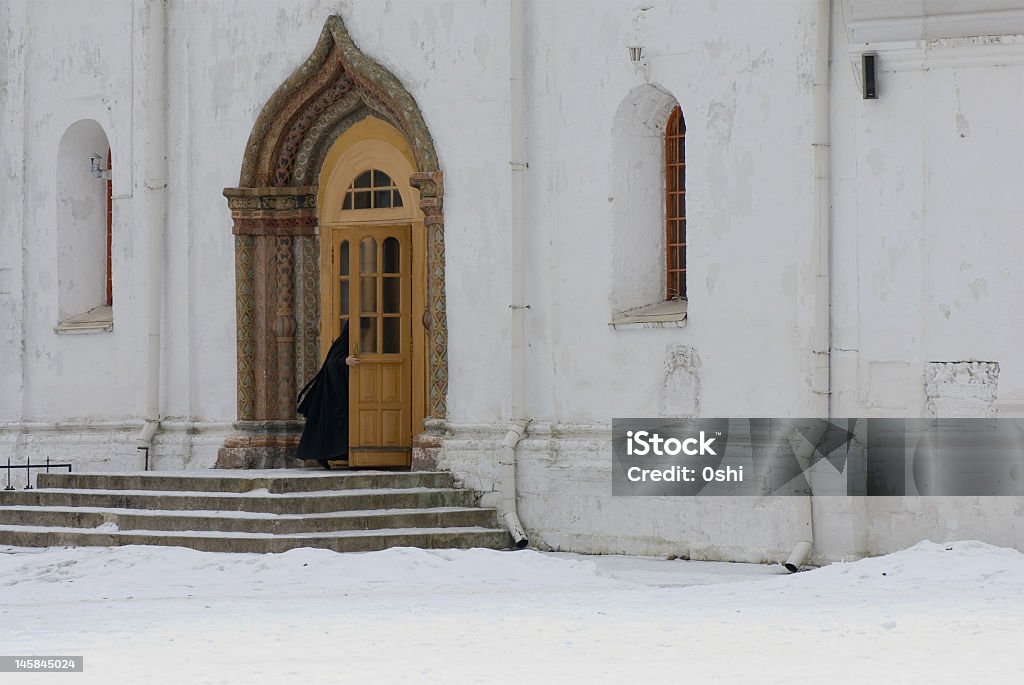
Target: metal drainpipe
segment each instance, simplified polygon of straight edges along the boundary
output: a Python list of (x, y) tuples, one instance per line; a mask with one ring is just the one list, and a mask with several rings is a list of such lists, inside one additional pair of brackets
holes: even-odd
[(511, 0), (509, 7), (510, 78), (509, 83), (510, 118), (509, 128), (510, 192), (510, 226), (512, 257), (510, 320), (510, 373), (512, 425), (499, 448), (498, 462), (501, 472), (501, 516), (517, 547), (521, 549), (528, 545), (528, 539), (517, 513), (516, 446), (525, 434), (530, 420), (525, 417), (525, 312), (528, 307), (524, 302), (525, 298), (523, 194), (524, 175), (527, 165), (524, 159), (523, 102), (523, 45), (524, 15), (523, 0)]
[(148, 267), (146, 421), (137, 439), (137, 448), (145, 452), (145, 469), (149, 468), (153, 439), (159, 428), (160, 416), (161, 332), (165, 227), (167, 215), (167, 180), (168, 176), (167, 153), (167, 13), (166, 0), (150, 0), (147, 7), (149, 33), (147, 61), (146, 142), (145, 148), (147, 157), (144, 186), (146, 202)]
[[(814, 109), (813, 156), (815, 218), (815, 250), (816, 276), (815, 301), (817, 312), (813, 345), (814, 365), (814, 390), (820, 397), (820, 414), (826, 419), (831, 419), (831, 347), (830, 230), (830, 130), (829, 126), (830, 104), (829, 68), (831, 43), (831, 0), (818, 0), (816, 8), (816, 43), (813, 79), (813, 103)], [(799, 534), (799, 541), (784, 565), (791, 572), (797, 571), (810, 555), (814, 544), (813, 515), (813, 495), (809, 495), (801, 508), (803, 521)], [(806, 442), (797, 453), (804, 467), (815, 445)], [(806, 480), (811, 484), (811, 473), (805, 468)], [(822, 421), (821, 428), (823, 434), (827, 424)], [(807, 437), (813, 437), (817, 430)]]

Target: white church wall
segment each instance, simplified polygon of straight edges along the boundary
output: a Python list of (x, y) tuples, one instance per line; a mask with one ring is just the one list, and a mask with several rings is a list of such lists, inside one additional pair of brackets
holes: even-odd
[[(1019, 306), (1024, 276), (1016, 265), (1024, 249), (1021, 221), (1024, 211), (1024, 46), (1019, 35), (982, 35), (1020, 33), (1024, 28), (1024, 12), (1019, 4), (994, 0), (932, 7), (928, 17), (891, 17), (896, 5), (849, 0), (833, 29), (833, 268), (834, 414), (838, 416), (981, 416), (1022, 416), (1024, 387), (1021, 351), (1024, 317)], [(862, 524), (853, 536), (845, 519), (823, 502), (815, 519), (819, 553), (831, 558), (856, 549), (875, 554), (893, 551), (924, 538), (940, 541), (974, 538), (1022, 549), (1024, 544), (1020, 497), (892, 497), (867, 499), (859, 505)], [(990, 361), (999, 363), (998, 380), (984, 390), (992, 402), (946, 400), (941, 386), (926, 394), (926, 371), (932, 362)], [(862, 100), (860, 55), (865, 52), (877, 53), (878, 100)]]
[[(998, 403), (1005, 416), (1019, 414), (1024, 388), (1018, 342), (1024, 332), (1024, 316), (1015, 305), (1024, 286), (1024, 276), (1014, 266), (1024, 248), (1019, 216), (1024, 215), (1024, 133), (1019, 125), (1024, 109), (1024, 52), (1016, 38), (940, 39), (927, 43), (847, 44), (839, 31), (833, 95), (835, 123), (836, 341), (845, 351), (839, 377), (841, 415), (854, 415), (859, 412), (919, 416), (924, 410), (924, 365), (930, 361), (983, 360), (1001, 362)], [(861, 100), (859, 56), (864, 50), (878, 53), (879, 100)]]
[[(452, 331), (451, 401), (473, 419), (499, 415), (502, 397), (479, 383), (481, 368), (502, 369), (504, 323), (493, 311), (507, 277), (503, 244), (507, 158), (507, 87), (493, 73), (506, 73), (507, 9), (492, 3), (396, 3), (385, 13), (377, 3), (262, 2), (257, 11), (247, 2), (170, 3), (168, 7), (168, 196), (161, 392), (162, 429), (153, 458), (162, 467), (210, 466), (235, 416), (234, 250), (230, 216), (220, 189), (236, 184), (246, 141), (258, 113), (271, 94), (312, 52), (327, 16), (342, 12), (359, 47), (400, 77), (425, 112), (448, 177), (445, 201), (449, 267), (448, 297)], [(145, 400), (145, 262), (148, 248), (142, 200), (145, 162), (145, 5), (61, 3), (34, 3), (24, 10), (33, 41), (26, 54), (26, 128), (12, 130), (12, 139), (27, 141), (27, 259), (26, 333), (25, 401), (9, 407), (11, 452), (18, 457), (71, 456), (83, 468), (135, 468), (141, 464), (130, 434), (140, 426)], [(110, 135), (115, 157), (114, 326), (110, 333), (55, 337), (56, 318), (36, 303), (56, 299), (55, 273), (42, 254), (57, 252), (53, 215), (54, 148), (67, 125), (82, 118), (95, 118)], [(466, 136), (466, 121), (488, 123)], [(11, 336), (23, 337), (12, 322), (4, 331)], [(260, 50), (238, 50), (237, 45), (260, 45)], [(97, 388), (103, 388), (104, 401), (96, 403)]]
[[(546, 259), (532, 261), (529, 298), (539, 303), (527, 321), (538, 326), (533, 353), (541, 359), (529, 384), (539, 404), (538, 412), (564, 422), (607, 422), (613, 415), (658, 416), (665, 363), (673, 345), (692, 346), (701, 362), (702, 415), (770, 415), (813, 412), (816, 400), (809, 390), (808, 322), (814, 317), (810, 299), (811, 175), (809, 61), (797, 62), (812, 30), (808, 5), (753, 7), (728, 3), (712, 8), (670, 3), (657, 4), (640, 19), (639, 39), (650, 56), (650, 82), (676, 97), (687, 124), (688, 316), (685, 329), (613, 330), (609, 325), (617, 293), (610, 293), (616, 248), (629, 250), (630, 244), (614, 242), (616, 202), (628, 202), (612, 179), (614, 120), (620, 104), (640, 81), (627, 59), (636, 11), (619, 3), (539, 4), (531, 30), (546, 46), (531, 69), (532, 100), (539, 108), (528, 126), (531, 159), (528, 193), (537, 200), (528, 210), (529, 241)], [(635, 242), (661, 243), (661, 221), (636, 225)], [(755, 378), (772, 392), (759, 393), (734, 382), (735, 378)], [(708, 25), (720, 41), (708, 41)], [(663, 269), (663, 257), (647, 269)], [(757, 331), (758, 345), (749, 344), (752, 331)]]
[[(112, 330), (61, 336), (53, 330), (64, 317), (101, 303), (103, 246), (106, 204), (104, 182), (89, 175), (89, 153), (105, 154), (104, 137), (117, 155), (127, 151), (131, 125), (123, 89), (129, 82), (130, 56), (124, 37), (131, 35), (131, 22), (121, 3), (108, 2), (87, 12), (72, 4), (25, 3), (19, 8), (22, 31), (15, 44), (24, 50), (21, 63), (11, 67), (20, 71), (17, 116), (4, 134), (20, 152), (19, 183), (4, 186), (5, 206), (18, 206), (22, 219), (14, 228), (22, 261), (17, 278), (24, 284), (17, 304), (23, 318), (15, 346), (23, 350), (18, 371), (22, 393), (16, 406), (9, 406), (3, 437), (15, 457), (38, 460), (50, 456), (60, 460), (72, 452), (108, 463), (124, 463), (122, 458), (134, 456), (134, 449), (121, 450), (109, 429), (99, 430), (103, 423), (119, 425), (130, 419), (135, 398), (133, 356), (140, 339), (132, 323), (134, 316), (131, 226), (133, 214), (132, 201), (116, 200), (113, 249), (116, 327)], [(69, 251), (67, 230), (76, 222), (86, 222), (98, 242), (88, 254), (82, 245)], [(114, 197), (130, 194), (126, 173), (114, 174)], [(76, 140), (74, 124), (90, 119), (88, 135)], [(88, 274), (78, 273), (80, 262), (89, 262)], [(69, 286), (63, 298), (59, 287), (62, 281)], [(95, 437), (106, 432), (106, 445)], [(85, 277), (100, 282), (79, 283)], [(87, 299), (75, 300), (84, 290)], [(68, 10), (77, 16), (69, 22)], [(82, 197), (73, 192), (77, 183)]]
[[(527, 213), (528, 411), (535, 421), (518, 457), (519, 515), (541, 547), (604, 553), (671, 553), (703, 558), (762, 560), (786, 555), (796, 541), (799, 504), (795, 499), (619, 498), (611, 496), (610, 422), (613, 417), (677, 415), (728, 416), (809, 415), (818, 404), (810, 389), (810, 325), (813, 315), (810, 53), (814, 30), (812, 4), (719, 4), (715, 7), (658, 2), (647, 14), (621, 3), (531, 3), (528, 12)], [(638, 164), (622, 110), (646, 101), (636, 90), (663, 91), (680, 102), (686, 122), (689, 316), (685, 328), (614, 330), (608, 325), (616, 307), (643, 304), (642, 298), (663, 292), (664, 246), (661, 144), (651, 145), (659, 178), (655, 189), (626, 188), (622, 178), (638, 169), (616, 169), (616, 163)], [(483, 501), (495, 503), (498, 475), (492, 460), (503, 425), (462, 422), (453, 415), (453, 436), (446, 441), (442, 462), (467, 485), (487, 492)], [(650, 60), (649, 87), (628, 61), (628, 45), (643, 44)], [(635, 249), (650, 257), (646, 273), (631, 278), (625, 271), (641, 258), (615, 252)], [(651, 212), (636, 210), (643, 197), (655, 203)], [(650, 287), (652, 270), (659, 285)]]
[[(811, 72), (815, 29), (813, 3), (649, 3), (650, 9), (608, 2), (527, 2), (526, 89), (527, 397), (532, 427), (519, 452), (520, 515), (538, 547), (760, 561), (785, 556), (797, 538), (800, 504), (796, 498), (612, 498), (609, 421), (628, 416), (806, 416), (820, 413), (821, 401), (811, 390), (814, 272)], [(161, 404), (165, 419), (153, 458), (157, 468), (208, 467), (235, 417), (234, 250), (230, 216), (220, 189), (236, 184), (247, 137), (263, 104), (313, 49), (328, 14), (341, 13), (357, 45), (399, 77), (425, 114), (445, 175), (450, 430), (439, 464), (495, 505), (498, 476), (494, 454), (509, 418), (509, 185), (508, 6), (499, 2), (224, 1), (169, 3), (168, 217)], [(923, 416), (925, 363), (977, 358), (1001, 363), (995, 407), (1005, 416), (1024, 412), (1024, 374), (1019, 363), (1024, 321), (1018, 302), (1024, 283), (1015, 262), (1022, 246), (1024, 78), (1019, 37), (983, 39), (935, 37), (919, 44), (890, 36), (869, 46), (880, 53), (880, 100), (860, 100), (857, 67), (861, 43), (888, 32), (875, 16), (849, 28), (836, 9), (832, 69), (834, 414), (838, 416)], [(141, 465), (133, 443), (145, 406), (146, 238), (145, 212), (145, 3), (99, 2), (3, 3), (6, 97), (0, 100), (4, 213), (0, 213), (0, 455), (73, 457), (80, 468), (123, 469)], [(98, 122), (114, 149), (114, 326), (111, 332), (59, 336), (57, 146), (68, 127), (84, 118)], [(659, 92), (680, 102), (687, 126), (688, 312), (685, 327), (612, 329), (612, 314), (659, 296), (662, 260), (641, 274), (643, 264), (664, 258), (659, 188), (627, 187), (639, 139), (623, 112), (637, 92)], [(922, 538), (974, 537), (1024, 548), (1016, 499), (820, 499), (814, 507), (819, 560), (889, 551)], [(646, 78), (632, 69), (625, 48), (643, 44), (650, 62)]]
[(24, 358), (23, 335), (23, 255), (22, 229), (24, 222), (24, 144), (23, 126), (24, 118), (25, 38), (18, 28), (24, 24), (27, 7), (22, 3), (2, 3), (0, 7), (0, 23), (3, 39), (0, 43), (0, 75), (4, 96), (0, 98), (0, 138), (3, 142), (4, 155), (0, 155), (0, 176), (5, 180), (0, 187), (0, 198), (5, 208), (0, 214), (0, 389), (0, 454), (11, 453), (17, 436), (7, 428), (20, 423), (23, 394), (23, 362)]

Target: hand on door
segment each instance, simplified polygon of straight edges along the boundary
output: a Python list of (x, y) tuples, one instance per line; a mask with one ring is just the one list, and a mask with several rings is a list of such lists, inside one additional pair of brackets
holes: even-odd
[(359, 358), (355, 355), (350, 355), (346, 358), (345, 363), (349, 366), (358, 366), (361, 362)]

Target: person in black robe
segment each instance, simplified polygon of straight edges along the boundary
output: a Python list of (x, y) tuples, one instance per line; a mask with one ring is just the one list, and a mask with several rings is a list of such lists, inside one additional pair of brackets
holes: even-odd
[(345, 321), (340, 335), (332, 344), (320, 369), (299, 394), (297, 412), (307, 419), (295, 454), (299, 459), (316, 461), (325, 468), (330, 469), (329, 460), (348, 460), (348, 367), (360, 364), (357, 357), (348, 355), (349, 344), (348, 325)]

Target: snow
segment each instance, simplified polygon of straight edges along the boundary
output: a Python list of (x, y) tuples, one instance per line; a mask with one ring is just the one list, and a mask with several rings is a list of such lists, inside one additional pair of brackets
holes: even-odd
[(922, 543), (900, 553), (788, 575), (780, 567), (621, 557), (592, 557), (524, 551), (395, 549), (354, 555), (306, 548), (272, 555), (202, 553), (180, 548), (138, 547), (29, 550), (6, 548), (0, 557), (0, 652), (12, 655), (84, 655), (86, 672), (76, 675), (18, 675), (17, 683), (272, 683), (304, 681), (319, 683), (518, 683), (522, 682), (641, 683), (864, 683), (1022, 683), (1024, 665), (1018, 649), (1024, 636), (1024, 554), (976, 542)]

